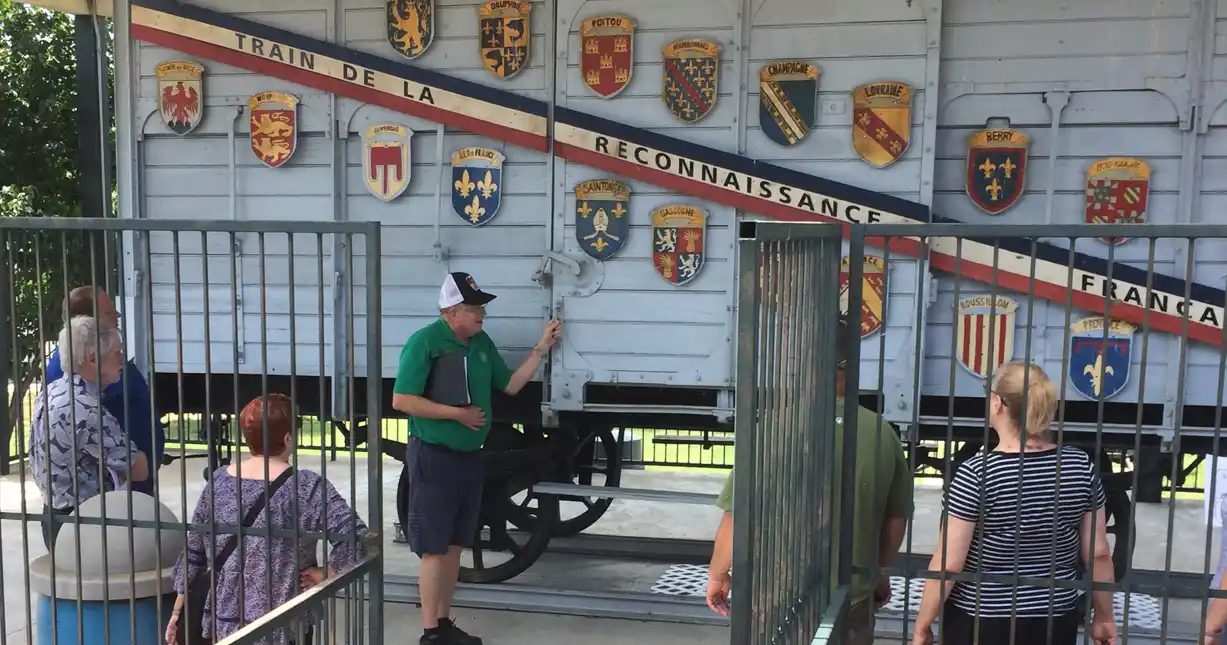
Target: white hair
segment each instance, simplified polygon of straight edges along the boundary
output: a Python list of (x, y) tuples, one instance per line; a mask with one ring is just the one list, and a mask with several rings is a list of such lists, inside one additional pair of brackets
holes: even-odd
[(119, 347), (121, 340), (117, 329), (91, 316), (74, 316), (60, 332), (58, 342), (62, 362), (68, 362), (70, 356), (73, 373), (78, 374), (86, 361), (95, 356), (105, 356)]

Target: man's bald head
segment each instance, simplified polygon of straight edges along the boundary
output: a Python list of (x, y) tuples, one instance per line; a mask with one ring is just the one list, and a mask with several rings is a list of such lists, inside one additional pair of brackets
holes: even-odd
[(118, 313), (112, 299), (106, 291), (90, 286), (81, 286), (70, 291), (65, 303), (65, 318), (70, 320), (78, 316), (95, 316), (102, 321), (114, 327), (118, 327)]

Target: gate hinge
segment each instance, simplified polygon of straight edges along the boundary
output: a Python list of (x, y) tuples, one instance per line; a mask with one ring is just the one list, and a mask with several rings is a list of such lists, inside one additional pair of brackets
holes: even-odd
[(543, 287), (546, 287), (546, 276), (553, 276), (552, 263), (555, 262), (560, 263), (567, 267), (575, 278), (581, 274), (581, 266), (577, 261), (563, 254), (550, 250), (546, 250), (542, 256), (541, 262), (538, 267), (533, 276), (532, 281)]

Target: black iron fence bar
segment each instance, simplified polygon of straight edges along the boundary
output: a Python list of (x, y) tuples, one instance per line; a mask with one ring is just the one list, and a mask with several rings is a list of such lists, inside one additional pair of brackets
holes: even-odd
[[(1090, 580), (1055, 580), (1046, 576), (1021, 576), (1017, 578), (1019, 585), (1049, 587), (1056, 589), (1065, 589), (1107, 591), (1134, 593), (1143, 592), (1178, 597), (1174, 592), (1185, 592), (1189, 587), (1189, 583), (1181, 580), (1191, 574), (1183, 574), (1178, 577), (1173, 576), (1173, 582), (1155, 582), (1131, 580), (1127, 582), (1101, 583)], [(1015, 577), (1013, 573), (1001, 574), (954, 572), (944, 572), (923, 568), (913, 568), (893, 566), (878, 569), (879, 573), (917, 578), (971, 583), (980, 581), (1014, 585)], [(1203, 577), (1207, 587), (1206, 593), (1212, 598), (1227, 598), (1227, 590), (1207, 588), (1212, 574), (1207, 574)], [(853, 571), (866, 574), (872, 572), (871, 567), (853, 567)], [(1155, 580), (1163, 580), (1162, 572), (1155, 571)], [(1204, 592), (1199, 585), (1196, 593), (1200, 596)], [(1201, 578), (1200, 574), (1195, 573), (1193, 577)]]
[(280, 220), (247, 221), (203, 219), (172, 220), (25, 217), (0, 218), (0, 230), (8, 229), (54, 231), (170, 232), (206, 233), (211, 232), (236, 233), (271, 233), (337, 235), (371, 235), (376, 238), (381, 226), (380, 222), (335, 222)]
[[(860, 406), (856, 399), (860, 380), (860, 311), (863, 298), (863, 258), (865, 254), (865, 226), (856, 226), (851, 231), (849, 240), (848, 295), (848, 332), (845, 349), (847, 362), (844, 371), (845, 384), (850, 396), (846, 396), (842, 412), (844, 428), (841, 461), (844, 467), (840, 490), (841, 501), (840, 514), (849, 517), (854, 506), (854, 494), (856, 490), (855, 473), (859, 412)], [(850, 587), (852, 571), (853, 522), (835, 518), (840, 528), (839, 572), (838, 585)], [(834, 361), (825, 362), (819, 361), (820, 369), (827, 369), (834, 377), (835, 367)], [(834, 428), (834, 432), (840, 432), (840, 428)], [(835, 314), (840, 314), (837, 307)]]
[[(377, 489), (368, 496), (368, 524), (377, 544), (382, 545), (375, 552), (375, 565), (370, 575), (370, 636), (372, 645), (384, 645), (384, 581), (382, 547), (383, 522), (382, 477), (383, 470), (382, 447), (382, 335), (381, 270), (382, 264), (381, 237), (377, 223), (373, 233), (365, 237), (366, 285), (366, 307), (365, 316), (366, 332), (365, 347), (367, 352), (366, 367), (367, 420), (369, 429), (367, 443), (371, 454), (378, 457), (368, 460), (368, 482)], [(351, 429), (354, 411), (350, 405)], [(351, 347), (354, 338), (351, 332)], [(352, 316), (348, 316), (352, 327)]]
[[(375, 573), (381, 565), (380, 552), (377, 550), (363, 558), (357, 565), (338, 575), (328, 578), (321, 583), (298, 595), (274, 609), (259, 620), (250, 624), (235, 632), (215, 645), (238, 645), (256, 642), (260, 639), (274, 634), (277, 630), (287, 627), (290, 622), (306, 614), (309, 610), (330, 599), (338, 597), (348, 587)], [(370, 611), (375, 612), (375, 590), (372, 588)], [(371, 643), (382, 643), (372, 635)], [(372, 631), (376, 628), (372, 620)]]
[[(238, 535), (239, 526), (235, 524), (215, 524), (159, 520), (143, 520), (128, 518), (81, 516), (74, 518), (74, 522), (79, 521), (80, 526), (106, 526), (126, 528), (139, 528), (161, 530), (173, 529), (181, 532), (185, 527), (189, 532), (212, 533), (219, 535)], [(297, 534), (291, 529), (272, 529), (271, 536), (280, 538), (293, 538), (296, 534), (304, 539), (313, 539), (322, 540), (335, 533), (326, 534), (322, 532), (299, 531)], [(0, 511), (0, 520), (9, 520), (23, 522), (35, 522), (45, 519), (45, 513), (23, 513), (15, 511)], [(242, 535), (266, 537), (270, 536), (268, 526), (242, 526)]]
[[(759, 282), (762, 271), (758, 257), (761, 244), (751, 239), (739, 241), (737, 351), (736, 370), (736, 409), (754, 412), (736, 415), (734, 419), (735, 437), (748, 437), (754, 432), (759, 396), (755, 382), (757, 373), (760, 312), (763, 297)], [(753, 483), (756, 479), (754, 444), (748, 439), (734, 443), (734, 462), (741, 465), (741, 471), (734, 476), (733, 517), (751, 518), (756, 511), (752, 507)], [(732, 570), (737, 577), (746, 581), (752, 580), (753, 570), (751, 555), (758, 547), (758, 535), (750, 521), (733, 521), (733, 539)], [(734, 601), (730, 619), (731, 641), (734, 645), (751, 643), (752, 617), (748, 610), (742, 611)], [(753, 236), (759, 233), (758, 227), (748, 229), (744, 222), (741, 233)]]

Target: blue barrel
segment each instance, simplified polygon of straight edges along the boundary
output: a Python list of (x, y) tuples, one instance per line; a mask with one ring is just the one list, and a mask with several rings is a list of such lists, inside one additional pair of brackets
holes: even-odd
[[(81, 525), (79, 537), (71, 516), (67, 516), (55, 542), (55, 577), (53, 589), (50, 553), (36, 558), (30, 564), (31, 591), (36, 595), (35, 635), (38, 645), (161, 645), (174, 603), (173, 568), (183, 548), (183, 532), (169, 529), (158, 532), (151, 528), (133, 528), (122, 526)], [(105, 494), (107, 521), (127, 522), (129, 518), (140, 521), (179, 522), (174, 512), (144, 493), (133, 493), (130, 508), (128, 491), (114, 491)], [(102, 495), (83, 502), (76, 512), (81, 517), (102, 517)]]
[[(76, 600), (53, 599), (42, 595), (37, 597), (36, 620), (37, 645), (66, 645), (79, 643), (79, 645), (160, 645), (174, 604), (174, 596), (168, 595), (161, 598), (161, 622), (158, 613), (159, 598), (138, 599), (133, 603), (123, 600), (106, 603), (93, 601), (80, 603), (81, 633), (85, 639), (78, 642), (78, 604)], [(52, 639), (53, 630), (57, 636), (57, 642)]]

